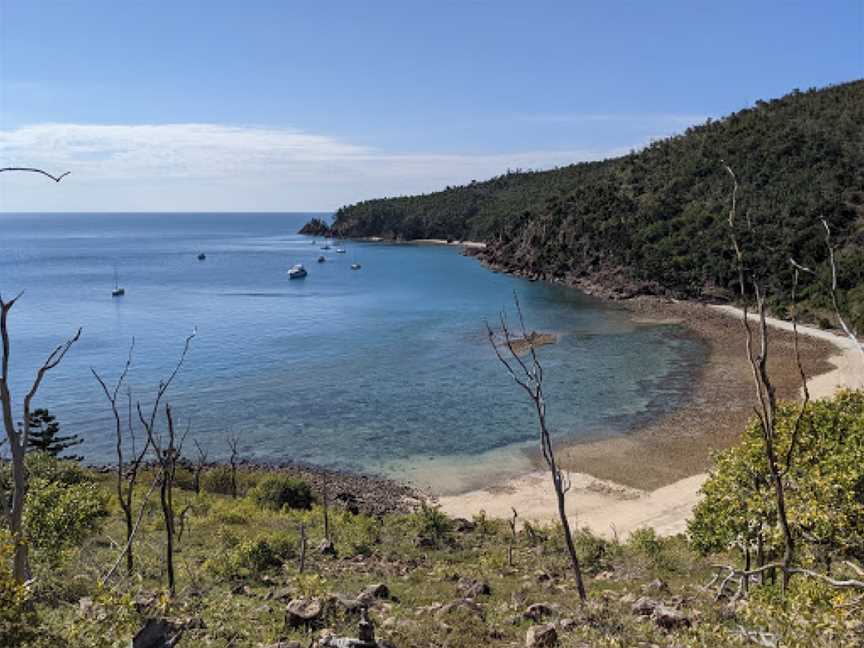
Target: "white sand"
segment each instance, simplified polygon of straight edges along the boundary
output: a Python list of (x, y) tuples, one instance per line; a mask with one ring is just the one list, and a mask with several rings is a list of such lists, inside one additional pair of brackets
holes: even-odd
[[(589, 528), (594, 533), (610, 538), (616, 534), (622, 539), (637, 528), (652, 527), (660, 534), (668, 535), (684, 531), (692, 510), (699, 499), (699, 491), (707, 476), (703, 473), (691, 476), (649, 492), (629, 488), (610, 482), (598, 480), (587, 474), (575, 473), (570, 476), (574, 486), (567, 495), (567, 511), (573, 526)], [(442, 510), (451, 516), (469, 518), (483, 509), (489, 517), (508, 518), (512, 516), (511, 508), (515, 508), (521, 520), (545, 522), (557, 519), (557, 505), (549, 473), (538, 470), (497, 485), (439, 499)], [(864, 369), (860, 352), (848, 338), (811, 327), (799, 326), (799, 333), (828, 341), (837, 346), (838, 353), (828, 359), (836, 368), (809, 381), (808, 386), (812, 399), (830, 397), (840, 388), (864, 388)], [(740, 317), (741, 311), (733, 306), (712, 306), (720, 313)], [(791, 331), (791, 323), (769, 318), (769, 325)]]

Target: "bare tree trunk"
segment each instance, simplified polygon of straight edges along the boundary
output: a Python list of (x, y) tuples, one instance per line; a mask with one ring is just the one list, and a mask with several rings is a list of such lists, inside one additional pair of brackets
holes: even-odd
[(10, 532), (14, 543), (13, 576), (18, 583), (24, 583), (30, 576), (27, 542), (23, 530), (23, 514), (28, 486), (25, 458), (31, 418), (30, 413), (31, 404), (46, 374), (58, 365), (71, 347), (79, 339), (81, 332), (80, 328), (74, 336), (54, 349), (39, 369), (33, 382), (23, 401), (23, 422), (20, 430), (15, 427), (12, 411), (12, 396), (9, 389), (9, 363), (11, 347), (8, 329), (8, 313), (20, 297), (21, 293), (6, 303), (0, 295), (0, 339), (2, 339), (2, 373), (0, 373), (0, 405), (6, 437), (10, 447), (12, 482), (11, 504), (8, 508), (8, 520)]
[(568, 554), (574, 574), (581, 604), (585, 602), (587, 598), (580, 565), (573, 542), (565, 505), (565, 497), (571, 486), (569, 479), (558, 466), (555, 457), (550, 434), (546, 421), (546, 409), (543, 391), (543, 370), (527, 332), (518, 296), (514, 293), (514, 300), (518, 315), (523, 339), (527, 341), (530, 355), (530, 364), (526, 364), (517, 351), (504, 314), (500, 316), (501, 333), (504, 339), (503, 344), (509, 351), (509, 359), (502, 354), (494, 331), (487, 323), (488, 337), (497, 357), (513, 379), (529, 396), (534, 407), (538, 422), (542, 455), (551, 474), (557, 502), (557, 508)]
[(239, 455), (239, 437), (234, 436), (227, 439), (230, 451), (230, 456), (229, 461), (231, 469), (231, 498), (237, 498), (237, 462)]

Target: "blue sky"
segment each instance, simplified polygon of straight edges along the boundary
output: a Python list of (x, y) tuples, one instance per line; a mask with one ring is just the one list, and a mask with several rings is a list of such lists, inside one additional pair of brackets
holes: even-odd
[(368, 197), (425, 191), (498, 174), (508, 168), (539, 168), (616, 155), (701, 121), (798, 89), (864, 77), (862, 0), (827, 2), (393, 2), (142, 1), (136, 2), (0, 0), (0, 164), (40, 165), (73, 173), (60, 186), (46, 186), (43, 178), (0, 175), (0, 210), (327, 210)]

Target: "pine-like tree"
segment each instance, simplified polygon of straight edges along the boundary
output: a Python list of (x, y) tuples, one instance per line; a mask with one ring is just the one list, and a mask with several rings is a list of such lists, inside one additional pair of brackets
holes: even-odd
[[(40, 408), (33, 411), (30, 415), (29, 433), (27, 447), (29, 451), (42, 451), (56, 457), (69, 448), (83, 443), (83, 439), (76, 435), (63, 436), (59, 434), (60, 430), (59, 422), (46, 408)], [(81, 461), (84, 457), (73, 455), (62, 458), (77, 461)]]

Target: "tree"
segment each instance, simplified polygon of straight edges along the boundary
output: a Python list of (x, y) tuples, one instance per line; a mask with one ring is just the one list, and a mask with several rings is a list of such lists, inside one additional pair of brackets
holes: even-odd
[[(8, 301), (4, 301), (0, 292), (0, 337), (2, 337), (2, 373), (0, 373), (0, 403), (4, 428), (10, 448), (13, 478), (11, 502), (8, 506), (4, 505), (14, 543), (13, 576), (18, 583), (23, 583), (29, 576), (29, 570), (27, 546), (22, 531), (23, 512), (27, 490), (27, 478), (25, 464), (25, 453), (27, 449), (30, 430), (30, 408), (32, 400), (46, 374), (60, 363), (69, 349), (80, 337), (81, 329), (71, 338), (54, 350), (39, 369), (29, 391), (25, 396), (23, 404), (23, 424), (17, 431), (14, 422), (12, 397), (9, 387), (9, 357), (11, 348), (8, 331), (8, 314), (22, 293)], [(56, 177), (40, 169), (25, 167), (0, 167), (0, 172), (29, 172), (41, 174), (59, 183), (69, 172), (64, 173)]]
[(514, 290), (514, 299), (523, 340), (527, 340), (530, 359), (528, 364), (521, 358), (508, 325), (505, 313), (501, 312), (500, 321), (503, 344), (509, 352), (509, 358), (502, 354), (495, 332), (487, 323), (488, 338), (498, 359), (513, 379), (528, 395), (533, 405), (538, 422), (542, 455), (550, 472), (556, 497), (559, 517), (566, 546), (576, 581), (580, 602), (584, 603), (587, 598), (580, 565), (573, 542), (571, 531), (565, 508), (565, 497), (571, 486), (570, 481), (557, 464), (549, 430), (546, 421), (546, 405), (543, 390), (543, 370), (527, 331), (518, 297)]
[(81, 328), (73, 336), (55, 348), (39, 368), (29, 390), (23, 400), (23, 410), (22, 425), (16, 429), (13, 416), (13, 400), (9, 385), (9, 370), (11, 346), (8, 325), (8, 314), (21, 296), (20, 292), (15, 298), (5, 302), (0, 294), (0, 338), (2, 338), (2, 372), (0, 372), (0, 403), (7, 442), (10, 447), (12, 470), (12, 486), (11, 501), (7, 513), (9, 528), (15, 544), (13, 574), (17, 582), (22, 583), (29, 578), (30, 572), (26, 539), (23, 532), (23, 515), (28, 485), (25, 463), (25, 453), (28, 446), (32, 416), (31, 403), (48, 372), (57, 367), (75, 342), (80, 338)]
[[(28, 450), (45, 452), (56, 457), (69, 448), (82, 444), (84, 440), (75, 434), (65, 436), (59, 435), (60, 429), (59, 423), (53, 415), (45, 408), (38, 408), (31, 413), (30, 425), (31, 431), (28, 440)], [(61, 458), (69, 460), (81, 461), (83, 457), (75, 455)]]

